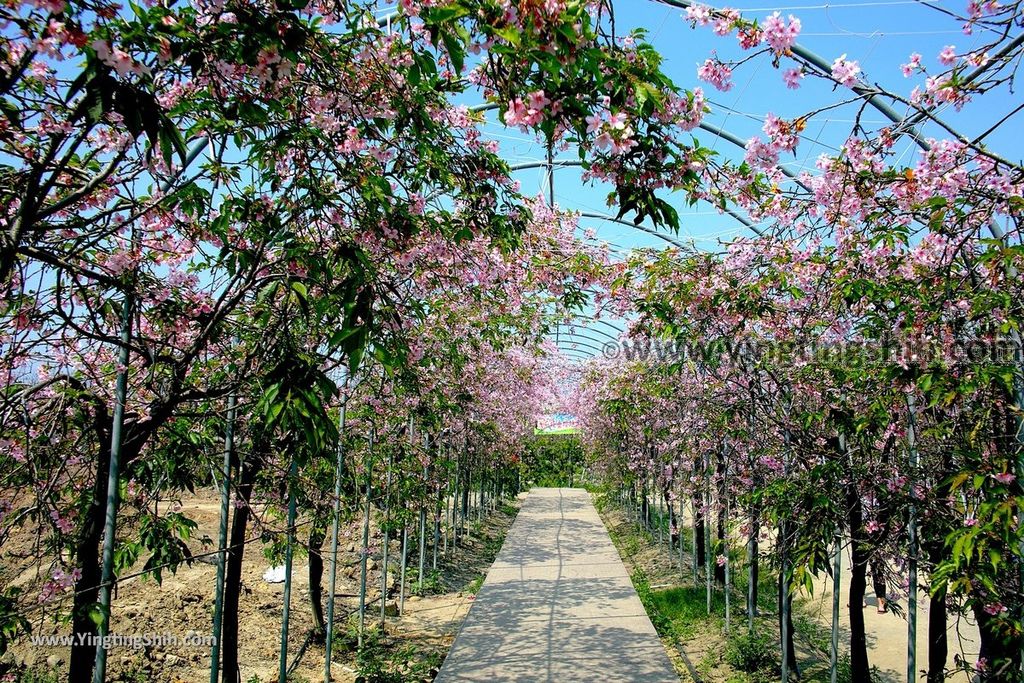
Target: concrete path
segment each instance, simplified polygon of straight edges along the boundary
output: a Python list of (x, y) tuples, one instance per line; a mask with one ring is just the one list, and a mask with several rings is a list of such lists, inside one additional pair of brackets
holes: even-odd
[(436, 680), (440, 683), (460, 681), (505, 681), (678, 683), (679, 679), (641, 604), (606, 529), (585, 491), (578, 489), (534, 489), (528, 494)]

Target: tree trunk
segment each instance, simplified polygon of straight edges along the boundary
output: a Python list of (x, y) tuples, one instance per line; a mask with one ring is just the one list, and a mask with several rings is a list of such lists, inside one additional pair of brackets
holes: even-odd
[(695, 525), (697, 562), (698, 567), (702, 567), (706, 566), (706, 558), (705, 519), (700, 504), (694, 506), (695, 512), (694, 527)]
[(980, 676), (980, 681), (987, 683), (1008, 683), (1019, 680), (1017, 674), (1020, 664), (1020, 641), (998, 631), (997, 619), (986, 612), (980, 601), (974, 601), (973, 610), (978, 626), (981, 643), (979, 655), (979, 660), (985, 660), (986, 666)]
[(670, 539), (670, 550), (676, 543), (681, 542), (681, 535), (680, 531), (679, 520), (676, 514), (674, 506), (670, 500), (669, 491), (667, 487), (663, 492), (663, 499), (668, 512), (669, 519)]
[[(716, 538), (717, 542), (715, 547), (719, 549), (721, 555), (728, 557), (728, 545), (726, 539), (726, 499), (727, 491), (725, 449), (724, 443), (716, 452), (715, 470), (716, 472), (717, 518)], [(715, 560), (714, 565), (716, 582), (725, 586), (725, 565), (719, 565)]]
[(641, 492), (642, 499), (640, 512), (641, 514), (641, 522), (644, 529), (649, 529), (650, 513), (647, 492), (647, 481), (645, 477)]
[(264, 465), (261, 454), (257, 451), (242, 465), (236, 494), (241, 503), (235, 510), (232, 520), (227, 556), (224, 592), (223, 619), (221, 641), (223, 681), (230, 683), (240, 680), (238, 657), (239, 633), (239, 606), (242, 577), (242, 567), (250, 509), (249, 505), (256, 477)]
[(867, 649), (863, 603), (867, 582), (867, 568), (869, 555), (866, 536), (863, 526), (862, 504), (860, 496), (855, 486), (849, 485), (847, 492), (847, 500), (849, 511), (849, 527), (851, 531), (852, 562), (850, 591), (849, 595), (850, 629), (851, 683), (871, 683), (870, 670)]
[(96, 479), (93, 486), (92, 497), (87, 510), (76, 548), (75, 555), (82, 573), (75, 585), (72, 620), (72, 628), (75, 638), (70, 654), (68, 679), (70, 683), (90, 683), (96, 654), (95, 639), (99, 628), (90, 616), (90, 611), (98, 600), (98, 587), (101, 580), (100, 551), (104, 521), (109, 460), (102, 454), (97, 457)]
[(948, 655), (947, 630), (947, 611), (945, 599), (945, 595), (931, 597), (929, 603), (928, 642), (928, 662), (927, 683), (945, 683), (945, 668)]
[(313, 619), (313, 629), (318, 643), (326, 635), (326, 624), (323, 607), (322, 579), (324, 571), (324, 565), (321, 551), (326, 535), (326, 528), (318, 524), (314, 524), (309, 532), (308, 567), (309, 591), (310, 602)]
[(752, 508), (750, 518), (750, 536), (748, 542), (748, 560), (749, 564), (748, 573), (748, 609), (752, 609), (754, 616), (758, 615), (757, 605), (758, 601), (759, 577), (759, 544), (758, 539), (760, 532), (760, 516), (756, 508)]
[(777, 601), (780, 607), (778, 619), (779, 630), (780, 634), (783, 632), (782, 624), (783, 614), (786, 614), (787, 636), (786, 649), (788, 666), (791, 673), (795, 674), (798, 679), (800, 676), (800, 671), (796, 656), (795, 645), (795, 629), (793, 619), (793, 598), (794, 592), (791, 588), (788, 592), (787, 609), (781, 609), (782, 604), (783, 588), (782, 582), (784, 579), (781, 571), (777, 583)]

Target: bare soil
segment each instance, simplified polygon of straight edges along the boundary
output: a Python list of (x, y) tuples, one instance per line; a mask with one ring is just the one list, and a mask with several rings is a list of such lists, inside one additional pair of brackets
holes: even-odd
[[(381, 536), (375, 528), (368, 574), (367, 642), (373, 642), (372, 662), (357, 662), (354, 643), (360, 572), (358, 522), (346, 525), (340, 536), (335, 620), (336, 644), (331, 678), (344, 682), (354, 682), (366, 666), (379, 666), (395, 675), (394, 680), (431, 680), (451, 644), (480, 584), (518, 510), (517, 500), (511, 509), (489, 513), (482, 522), (468, 523), (469, 535), (439, 557), (436, 580), (425, 583), (440, 593), (421, 597), (410, 594), (409, 587), (418, 577), (418, 552), (410, 551), (404, 614), (398, 617), (400, 547), (393, 540), (389, 553), (389, 583), (383, 632), (380, 618)], [(164, 576), (161, 584), (150, 578), (130, 578), (119, 583), (112, 608), (111, 634), (172, 634), (181, 641), (208, 636), (211, 632), (216, 568), (212, 563), (196, 561)], [(243, 682), (277, 680), (284, 584), (268, 584), (262, 576), (271, 565), (261, 553), (260, 543), (253, 543), (246, 549), (239, 620)], [(111, 648), (108, 658), (108, 676), (111, 681), (185, 683), (209, 680), (210, 646), (181, 642), (135, 649), (128, 646)], [(23, 638), (3, 659), (23, 672), (21, 677), (32, 681), (63, 680), (70, 648), (35, 646)], [(305, 553), (294, 560), (288, 648), (289, 662), (293, 661), (313, 627)], [(193, 538), (216, 537), (219, 520), (219, 493), (208, 489), (181, 500), (183, 514), (200, 524)], [(323, 643), (310, 643), (290, 681), (322, 680), (325, 654)], [(34, 635), (69, 634), (68, 626), (40, 616), (33, 625)], [(29, 594), (38, 580), (34, 571), (16, 578)], [(189, 544), (196, 555), (211, 550), (197, 540)], [(70, 605), (51, 604), (50, 614)], [(429, 575), (433, 558), (428, 551), (426, 564)], [(326, 594), (328, 564), (323, 579)]]

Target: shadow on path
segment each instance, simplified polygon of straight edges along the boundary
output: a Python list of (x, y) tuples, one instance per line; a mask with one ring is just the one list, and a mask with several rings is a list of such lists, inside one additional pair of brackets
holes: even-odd
[(458, 681), (631, 681), (641, 683), (678, 682), (678, 678), (642, 606), (604, 526), (585, 491), (577, 489), (533, 489), (527, 498), (461, 629), (436, 681), (443, 683)]

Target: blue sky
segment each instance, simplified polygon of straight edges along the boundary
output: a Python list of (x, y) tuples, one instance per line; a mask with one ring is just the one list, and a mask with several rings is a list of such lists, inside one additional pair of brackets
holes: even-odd
[[(773, 6), (756, 0), (743, 0), (729, 4), (743, 11), (745, 17), (762, 19), (776, 10), (801, 18), (802, 30), (799, 42), (830, 62), (842, 54), (859, 61), (865, 79), (906, 96), (924, 77), (904, 78), (899, 67), (914, 50), (923, 54), (923, 63), (933, 71), (942, 69), (935, 58), (945, 45), (956, 45), (958, 54), (983, 43), (988, 37), (979, 29), (971, 36), (964, 35), (957, 20), (911, 0), (842, 0), (830, 6), (814, 0), (796, 0)], [(703, 87), (713, 106), (706, 120), (745, 139), (760, 133), (764, 114), (769, 111), (789, 120), (852, 95), (819, 79), (805, 78), (800, 90), (788, 90), (782, 82), (782, 70), (772, 68), (769, 58), (759, 57), (736, 70), (733, 90), (723, 93), (696, 79), (696, 67), (715, 49), (723, 61), (744, 56), (734, 37), (716, 37), (708, 27), (691, 29), (679, 9), (648, 0), (616, 0), (617, 27), (621, 33), (640, 26), (648, 31), (648, 39), (665, 58), (664, 70), (683, 88)], [(815, 116), (808, 124), (795, 157), (790, 157), (786, 163), (791, 170), (813, 169), (814, 160), (820, 153), (834, 153), (849, 134), (858, 106), (849, 105)], [(681, 237), (694, 239), (698, 246), (715, 249), (718, 240), (746, 233), (746, 229), (706, 205), (686, 209), (681, 196), (678, 207), (683, 214)], [(1004, 91), (990, 93), (958, 112), (946, 109), (942, 116), (968, 135), (981, 133), (1021, 102), (1020, 97)], [(556, 169), (556, 201), (564, 208), (603, 211), (608, 187), (591, 187), (580, 183), (578, 168)], [(545, 150), (528, 135), (496, 123), (488, 128), (502, 143), (502, 149), (511, 163), (542, 160)], [(665, 242), (623, 226), (583, 219), (586, 226), (599, 228), (600, 237), (625, 248), (637, 246), (664, 246)], [(1021, 159), (1020, 114), (987, 139), (991, 147), (1011, 159)], [(742, 150), (703, 131), (695, 131), (699, 140), (723, 154), (741, 158)], [(547, 171), (538, 169), (518, 173), (525, 192), (541, 191)], [(878, 128), (888, 123), (881, 114), (869, 107), (860, 120)], [(917, 150), (905, 143), (903, 160), (911, 163)], [(947, 8), (963, 11), (965, 3), (943, 3)], [(939, 130), (929, 132), (941, 138)]]
[[(915, 85), (923, 85), (923, 75), (904, 78), (899, 66), (916, 50), (931, 73), (943, 71), (936, 58), (945, 45), (955, 45), (958, 54), (991, 42), (990, 35), (979, 29), (972, 35), (964, 35), (959, 21), (912, 0), (841, 0), (829, 6), (819, 0), (793, 0), (773, 6), (757, 0), (741, 0), (728, 5), (743, 11), (745, 18), (762, 20), (776, 10), (799, 17), (803, 25), (799, 42), (830, 62), (843, 54), (860, 63), (863, 78), (907, 97)], [(770, 112), (789, 120), (850, 97), (852, 92), (815, 78), (805, 78), (799, 91), (787, 89), (782, 81), (782, 69), (773, 67), (765, 55), (739, 67), (733, 76), (734, 87), (724, 94), (696, 78), (697, 67), (714, 49), (723, 60), (738, 59), (747, 54), (738, 47), (735, 36), (717, 37), (708, 26), (691, 30), (680, 9), (649, 0), (615, 0), (617, 27), (621, 33), (640, 27), (647, 29), (648, 39), (665, 58), (664, 70), (681, 88), (703, 87), (712, 105), (706, 121), (746, 139), (760, 133), (764, 115)], [(850, 133), (859, 105), (846, 105), (811, 118), (795, 155), (785, 162), (791, 170), (814, 170), (814, 161), (821, 153), (834, 154)], [(749, 234), (749, 230), (706, 204), (686, 208), (682, 195), (675, 204), (681, 215), (680, 238), (705, 249), (720, 249), (720, 241)], [(1005, 90), (986, 94), (957, 113), (949, 107), (941, 116), (968, 136), (981, 134), (1023, 100)], [(555, 170), (556, 202), (565, 209), (610, 212), (603, 204), (610, 187), (582, 184), (578, 168), (564, 168)], [(499, 139), (510, 163), (542, 160), (546, 152), (531, 136), (495, 123), (487, 131)], [(599, 237), (617, 247), (665, 247), (665, 242), (623, 225), (583, 218), (580, 226), (597, 229)], [(986, 139), (991, 148), (1013, 161), (1022, 159), (1020, 134), (1024, 113), (1019, 113)], [(695, 134), (703, 143), (732, 158), (742, 158), (743, 150), (699, 129)], [(545, 169), (518, 172), (525, 193), (544, 191)], [(862, 124), (879, 129), (890, 122), (869, 106), (861, 116)], [(912, 165), (918, 150), (906, 140), (900, 147), (903, 162)], [(935, 4), (963, 13), (967, 1)], [(944, 137), (939, 130), (924, 128), (926, 135)], [(574, 149), (564, 155), (574, 159)]]

